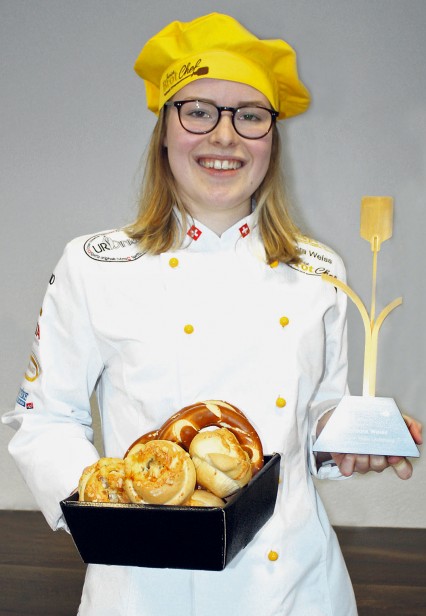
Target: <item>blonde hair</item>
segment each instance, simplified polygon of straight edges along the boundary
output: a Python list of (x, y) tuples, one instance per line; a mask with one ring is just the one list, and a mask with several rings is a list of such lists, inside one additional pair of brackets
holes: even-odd
[[(128, 226), (126, 231), (131, 238), (138, 240), (141, 250), (149, 254), (155, 255), (181, 247), (187, 227), (188, 214), (178, 192), (168, 161), (167, 150), (163, 144), (166, 130), (166, 112), (163, 108), (153, 132), (148, 149), (139, 202), (138, 214), (134, 223)], [(281, 163), (281, 143), (278, 128), (274, 125), (273, 129), (271, 159), (269, 167), (265, 177), (253, 196), (255, 200), (258, 213), (258, 224), (268, 263), (277, 261), (287, 263), (299, 261), (297, 249), (297, 239), (300, 235), (299, 230), (289, 214), (289, 206), (285, 191)], [(174, 205), (178, 210), (184, 224), (180, 225), (173, 210)]]

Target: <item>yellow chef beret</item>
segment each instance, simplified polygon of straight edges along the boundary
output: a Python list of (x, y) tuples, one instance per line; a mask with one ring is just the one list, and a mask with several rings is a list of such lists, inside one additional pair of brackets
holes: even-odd
[(295, 51), (284, 40), (261, 40), (247, 30), (235, 19), (223, 14), (213, 13), (187, 22), (172, 22), (147, 42), (141, 51), (135, 63), (135, 71), (145, 82), (148, 108), (157, 114), (167, 100), (187, 84), (202, 78), (211, 78), (233, 81), (250, 85), (264, 94), (275, 110), (279, 112), (280, 119), (303, 113), (309, 105), (310, 99), (309, 92), (298, 77)]

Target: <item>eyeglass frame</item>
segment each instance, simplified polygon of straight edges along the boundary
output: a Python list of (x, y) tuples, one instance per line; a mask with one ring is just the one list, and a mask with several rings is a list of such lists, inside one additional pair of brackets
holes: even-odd
[[(202, 135), (212, 132), (219, 125), (223, 111), (228, 111), (232, 114), (231, 119), (234, 130), (239, 136), (245, 139), (254, 140), (260, 139), (266, 136), (271, 130), (279, 114), (276, 110), (267, 108), (260, 105), (243, 105), (239, 108), (228, 106), (219, 106), (209, 101), (205, 101), (198, 99), (188, 99), (190, 100), (172, 101), (167, 101), (164, 105), (167, 107), (175, 107), (178, 111), (178, 115), (179, 121), (183, 129), (191, 134)], [(196, 102), (204, 102), (216, 108), (218, 112), (218, 117), (216, 123), (209, 130), (203, 131), (192, 131), (185, 127), (181, 118), (181, 112), (182, 106), (186, 103), (193, 103)], [(258, 137), (247, 137), (239, 132), (235, 125), (235, 114), (242, 109), (247, 107), (249, 108), (262, 109), (269, 112), (271, 116), (271, 123), (267, 131)]]

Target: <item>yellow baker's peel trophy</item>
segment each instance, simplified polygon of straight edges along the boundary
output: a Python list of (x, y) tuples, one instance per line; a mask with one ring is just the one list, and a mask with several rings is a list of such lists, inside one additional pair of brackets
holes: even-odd
[(392, 236), (393, 220), (393, 199), (389, 197), (363, 197), (361, 205), (361, 224), (360, 231), (361, 237), (369, 241), (373, 255), (372, 293), (370, 315), (359, 297), (349, 286), (337, 279), (326, 274), (322, 275), (323, 280), (346, 293), (355, 304), (361, 314), (365, 331), (365, 342), (363, 388), (362, 396), (344, 396), (315, 443), (313, 449), (320, 452), (346, 453), (419, 457), (419, 452), (400, 412), (393, 398), (375, 397), (377, 362), (378, 334), (381, 326), (390, 312), (402, 303), (402, 298), (397, 298), (386, 306), (376, 318), (376, 298), (377, 256), (382, 243)]

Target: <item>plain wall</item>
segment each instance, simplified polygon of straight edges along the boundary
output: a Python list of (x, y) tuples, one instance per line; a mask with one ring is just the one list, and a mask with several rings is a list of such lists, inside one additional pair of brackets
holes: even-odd
[[(308, 113), (284, 123), (285, 173), (300, 223), (317, 239), (335, 248), (346, 262), (349, 283), (369, 308), (372, 254), (368, 243), (359, 236), (360, 201), (363, 195), (392, 195), (395, 200), (394, 235), (379, 252), (377, 300), (378, 310), (400, 295), (405, 302), (387, 318), (380, 333), (377, 395), (394, 397), (401, 409), (426, 422), (423, 391), (426, 371), (424, 314), (425, 298), (424, 250), (425, 220), (426, 83), (424, 76), (426, 4), (423, 0), (254, 0), (234, 1), (180, 0), (0, 0), (1, 105), (0, 161), (1, 177), (1, 361), (0, 412), (12, 409), (28, 359), (37, 317), (47, 283), (66, 242), (73, 237), (123, 225), (134, 216), (143, 153), (156, 118), (146, 110), (143, 82), (133, 73), (133, 63), (145, 41), (174, 18), (184, 21), (214, 11), (229, 13), (262, 38), (284, 38), (298, 50), (300, 76), (312, 92), (313, 103)], [(415, 460), (415, 476), (405, 483), (397, 479), (392, 470), (339, 482), (323, 482), (318, 486), (333, 524), (415, 527), (426, 527), (425, 460)], [(31, 509), (36, 506), (6, 450), (12, 431), (0, 425), (1, 508)], [(360, 316), (352, 304), (349, 308), (350, 382), (352, 393), (361, 394), (364, 343)]]

